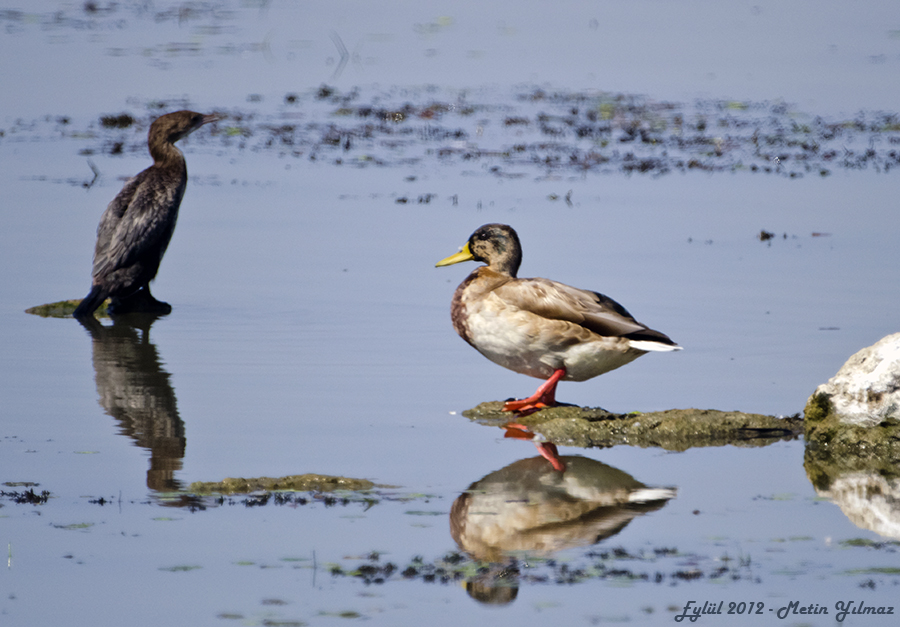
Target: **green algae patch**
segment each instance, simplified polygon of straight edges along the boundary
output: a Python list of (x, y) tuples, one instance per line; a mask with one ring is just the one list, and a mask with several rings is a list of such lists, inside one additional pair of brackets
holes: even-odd
[(275, 478), (266, 477), (252, 478), (227, 478), (220, 482), (194, 482), (189, 485), (187, 491), (194, 494), (244, 494), (256, 492), (288, 491), (305, 492), (328, 492), (340, 490), (349, 491), (367, 491), (376, 487), (374, 483), (368, 480), (308, 473)]
[[(29, 308), (25, 310), (26, 313), (43, 317), (64, 318), (71, 317), (77, 306), (81, 303), (82, 299), (71, 299), (50, 303)], [(100, 317), (108, 317), (108, 313), (107, 308), (110, 302), (107, 298), (98, 308), (94, 314)]]
[(803, 431), (803, 420), (798, 416), (783, 418), (750, 413), (692, 409), (676, 409), (658, 412), (615, 414), (600, 408), (585, 408), (574, 406), (546, 408), (525, 416), (502, 411), (503, 402), (485, 402), (474, 408), (463, 412), (463, 416), (488, 426), (502, 426), (511, 421), (524, 425), (531, 431), (556, 444), (581, 447), (609, 447), (619, 445), (630, 445), (644, 448), (657, 447), (673, 451), (682, 451), (695, 447), (732, 445), (746, 447), (766, 446), (779, 441), (796, 439)]
[(820, 422), (832, 414), (833, 410), (829, 395), (824, 393), (816, 393), (810, 397), (804, 410), (804, 417), (807, 423)]
[(60, 524), (52, 524), (53, 527), (59, 529), (68, 530), (85, 531), (89, 529), (95, 525), (95, 523), (90, 523), (84, 522), (86, 523)]
[(157, 570), (168, 572), (189, 572), (194, 570), (198, 570), (202, 568), (202, 566), (196, 565), (177, 565), (175, 566), (165, 567), (161, 567)]

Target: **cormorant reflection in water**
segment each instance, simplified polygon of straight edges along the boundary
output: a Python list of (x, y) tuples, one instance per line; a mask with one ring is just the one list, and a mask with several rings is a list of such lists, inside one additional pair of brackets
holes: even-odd
[(92, 337), (92, 355), (99, 401), (105, 412), (119, 422), (120, 433), (132, 439), (134, 443), (150, 451), (150, 467), (147, 474), (147, 487), (158, 492), (178, 491), (182, 486), (174, 474), (181, 469), (186, 446), (185, 427), (178, 413), (176, 397), (169, 380), (171, 375), (163, 369), (156, 347), (149, 339), (150, 327), (159, 316), (148, 314), (131, 314), (127, 316), (114, 316), (112, 325), (105, 326), (92, 316), (79, 320)]

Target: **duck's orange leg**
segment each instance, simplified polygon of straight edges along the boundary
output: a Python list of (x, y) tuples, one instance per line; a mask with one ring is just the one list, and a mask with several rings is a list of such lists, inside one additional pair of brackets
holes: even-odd
[(559, 457), (558, 450), (555, 444), (551, 442), (542, 441), (538, 438), (525, 426), (518, 423), (510, 422), (504, 426), (505, 432), (505, 437), (532, 441), (535, 445), (540, 455), (547, 459), (555, 470), (562, 472), (566, 471), (566, 462)]
[(508, 401), (504, 404), (503, 411), (515, 411), (519, 412), (539, 409), (556, 405), (555, 397), (556, 387), (560, 379), (565, 376), (566, 372), (565, 368), (560, 368), (553, 373), (547, 381), (543, 383), (531, 397), (524, 399)]

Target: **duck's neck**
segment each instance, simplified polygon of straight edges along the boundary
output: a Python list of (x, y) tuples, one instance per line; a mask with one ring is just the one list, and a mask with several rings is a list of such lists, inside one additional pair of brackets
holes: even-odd
[(487, 267), (494, 272), (505, 275), (511, 278), (517, 278), (517, 274), (521, 261), (521, 254), (516, 254), (516, 251), (510, 251), (509, 253), (496, 260)]

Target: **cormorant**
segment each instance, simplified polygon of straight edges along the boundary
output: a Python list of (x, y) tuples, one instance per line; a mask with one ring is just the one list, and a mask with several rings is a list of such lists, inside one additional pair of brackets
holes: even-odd
[(148, 136), (149, 152), (154, 160), (154, 164), (129, 180), (103, 213), (98, 228), (93, 262), (91, 290), (74, 311), (74, 317), (90, 316), (107, 297), (111, 297), (110, 313), (144, 311), (169, 314), (171, 306), (154, 298), (150, 293), (149, 282), (154, 279), (175, 227), (179, 208), (188, 178), (184, 156), (174, 143), (205, 124), (220, 119), (216, 114), (204, 114), (183, 110), (161, 116), (152, 123)]

